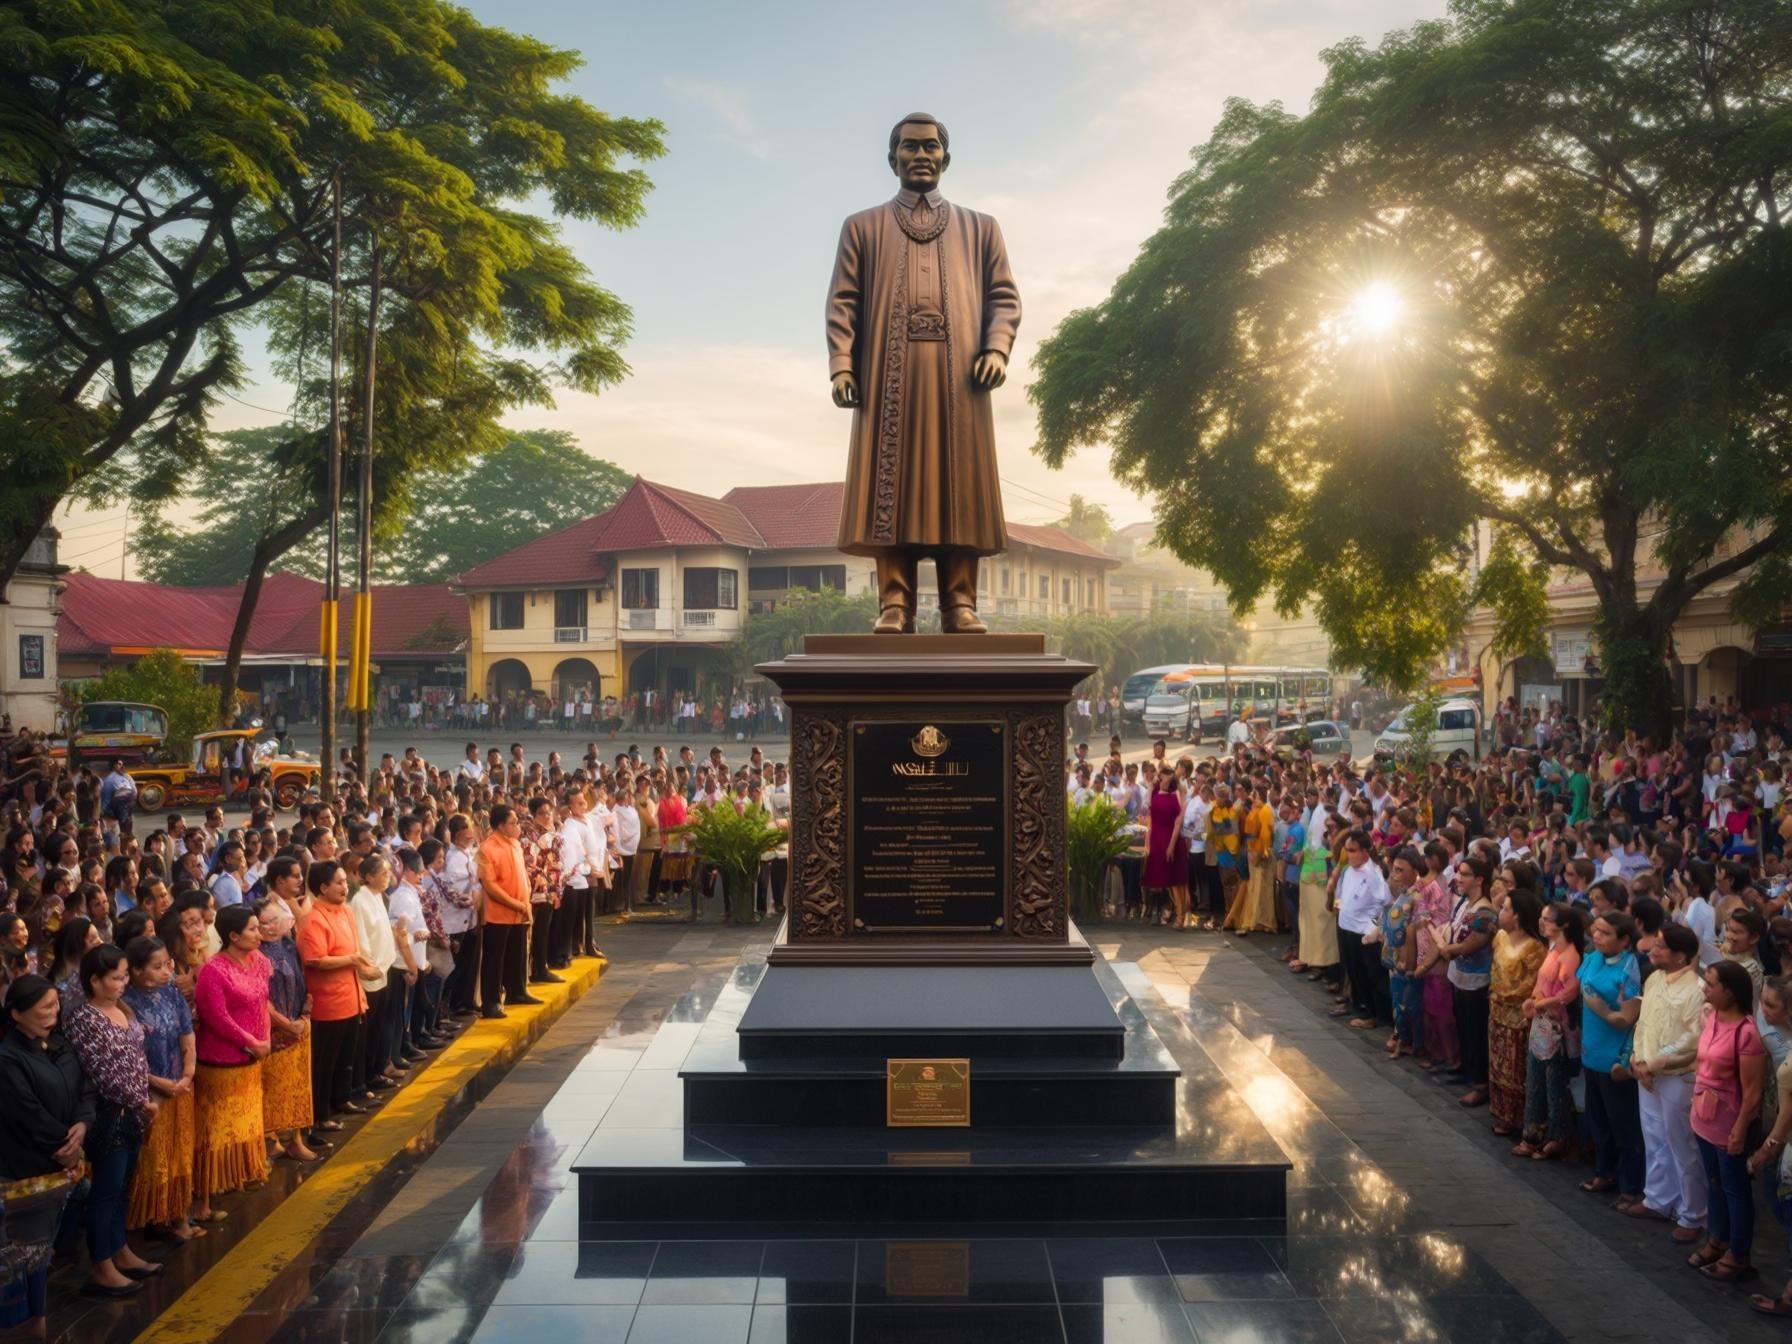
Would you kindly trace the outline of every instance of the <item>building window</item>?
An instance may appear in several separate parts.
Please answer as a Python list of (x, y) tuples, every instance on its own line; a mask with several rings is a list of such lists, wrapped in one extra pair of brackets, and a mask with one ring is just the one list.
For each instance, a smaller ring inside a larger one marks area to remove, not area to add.
[(1050, 579), (1048, 575), (1039, 575), (1038, 580), (1038, 596), (1040, 601), (1049, 603), (1050, 595)]
[(524, 594), (520, 592), (499, 592), (491, 594), (488, 601), (490, 612), (490, 628), (494, 630), (513, 630), (522, 629), (524, 625)]
[(45, 678), (45, 659), (46, 637), (42, 634), (20, 634), (19, 639), (19, 676), (21, 680), (37, 680)]
[(1062, 603), (1067, 607), (1072, 606), (1074, 594), (1073, 580), (1065, 577), (1062, 581)]
[(846, 568), (844, 564), (836, 565), (807, 565), (791, 566), (788, 571), (790, 588), (818, 592), (825, 588), (830, 588), (843, 593), (846, 585)]
[(1003, 567), (1000, 571), (1000, 593), (1005, 596), (1012, 592), (1012, 573), (1009, 567)]
[(1085, 584), (1086, 594), (1085, 603), (1087, 607), (1092, 608), (1096, 607), (1096, 582), (1093, 580), (1087, 580)]
[(630, 609), (650, 609), (659, 607), (659, 581), (660, 573), (657, 568), (622, 569), (621, 602), (623, 607)]
[(749, 592), (778, 592), (787, 591), (791, 586), (790, 569), (780, 566), (755, 566), (749, 568), (748, 575)]
[(555, 628), (560, 629), (583, 629), (588, 623), (588, 592), (583, 589), (573, 590), (560, 590), (555, 592)]
[(708, 567), (684, 569), (684, 606), (688, 609), (733, 609), (737, 607), (738, 570)]

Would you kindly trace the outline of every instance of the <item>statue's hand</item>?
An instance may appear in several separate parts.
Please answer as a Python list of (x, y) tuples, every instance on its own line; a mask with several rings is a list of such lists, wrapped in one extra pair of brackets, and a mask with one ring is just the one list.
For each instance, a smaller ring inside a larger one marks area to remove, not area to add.
[(973, 380), (978, 387), (989, 390), (999, 387), (1005, 382), (1007, 360), (1005, 355), (995, 351), (987, 351), (978, 355), (974, 361), (972, 369)]
[(848, 409), (857, 408), (860, 403), (859, 389), (855, 375), (850, 371), (843, 371), (834, 375), (832, 381), (832, 398), (836, 406)]

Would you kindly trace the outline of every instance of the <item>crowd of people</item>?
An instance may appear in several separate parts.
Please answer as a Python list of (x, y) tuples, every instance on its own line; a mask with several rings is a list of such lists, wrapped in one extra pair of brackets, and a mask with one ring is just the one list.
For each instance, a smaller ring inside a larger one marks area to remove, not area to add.
[[(1491, 1131), (1522, 1161), (1587, 1160), (1580, 1188), (1630, 1218), (1662, 1222), (1692, 1268), (1721, 1283), (1749, 1282), (1758, 1206), (1792, 1227), (1792, 894), (1787, 862), (1792, 810), (1783, 782), (1792, 764), (1792, 727), (1786, 711), (1748, 716), (1732, 705), (1698, 709), (1673, 741), (1604, 734), (1560, 712), (1504, 712), (1481, 761), (1316, 760), (1303, 751), (1277, 756), (1239, 741), (1223, 759), (1172, 758), (1162, 741), (1146, 763), (1071, 761), (1066, 784), (1074, 806), (1101, 797), (1127, 813), (1139, 846), (1118, 864), (1111, 914), (1170, 926), (1250, 935), (1293, 934), (1280, 956), (1289, 972), (1331, 995), (1330, 1014), (1357, 1031), (1378, 1034), (1387, 1053), (1459, 1089), (1462, 1107), (1487, 1107)], [(1792, 1283), (1783, 1293), (1751, 1295), (1755, 1311), (1792, 1316)]]
[[(0, 1330), (42, 1331), (52, 1260), (86, 1261), (86, 1294), (126, 1298), (163, 1270), (144, 1237), (175, 1245), (203, 1236), (227, 1215), (218, 1197), (262, 1185), (273, 1161), (315, 1163), (352, 1119), (380, 1106), (472, 1021), (541, 1002), (531, 989), (558, 982), (577, 959), (604, 956), (596, 941), (602, 915), (689, 905), (694, 920), (723, 887), (686, 840), (686, 823), (699, 808), (761, 806), (776, 826), (789, 825), (788, 771), (751, 746), (737, 768), (722, 751), (601, 755), (595, 741), (575, 765), (467, 744), (461, 761), (438, 768), (414, 749), (382, 757), (364, 780), (344, 771), (334, 803), (308, 797), (292, 816), (276, 813), (265, 773), (248, 781), (240, 826), (214, 805), (199, 823), (133, 815), (122, 761), (105, 774), (64, 770), (26, 739), (0, 788), (0, 998)], [(768, 913), (781, 910), (789, 856), (783, 847), (768, 854), (755, 902)]]

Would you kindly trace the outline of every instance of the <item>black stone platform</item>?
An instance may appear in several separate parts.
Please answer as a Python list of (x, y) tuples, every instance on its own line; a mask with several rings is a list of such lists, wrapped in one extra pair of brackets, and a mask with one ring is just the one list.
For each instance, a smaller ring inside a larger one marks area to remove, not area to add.
[(716, 1226), (735, 1222), (808, 1228), (855, 1223), (902, 1225), (1158, 1221), (1284, 1217), (1287, 1157), (1214, 1068), (1184, 1078), (1137, 1006), (1103, 961), (1080, 973), (1099, 987), (1123, 1033), (1120, 1058), (1051, 1055), (972, 1059), (973, 1129), (885, 1129), (881, 1062), (864, 1058), (740, 1059), (738, 1030), (767, 971), (763, 947), (746, 955), (702, 1023), (664, 1023), (575, 1163), (581, 1228), (651, 1222), (675, 1236), (681, 1224), (714, 1236)]

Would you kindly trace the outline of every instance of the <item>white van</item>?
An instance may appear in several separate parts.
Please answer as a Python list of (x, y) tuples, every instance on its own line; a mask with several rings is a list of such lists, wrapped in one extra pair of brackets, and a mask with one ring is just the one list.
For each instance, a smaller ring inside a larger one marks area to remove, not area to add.
[[(1481, 754), (1480, 711), (1473, 701), (1458, 698), (1441, 701), (1437, 708), (1437, 718), (1432, 730), (1430, 749), (1431, 759), (1438, 761), (1479, 761)], [(1413, 705), (1401, 710), (1376, 739), (1373, 749), (1378, 754), (1397, 754), (1409, 739), (1408, 722)]]

